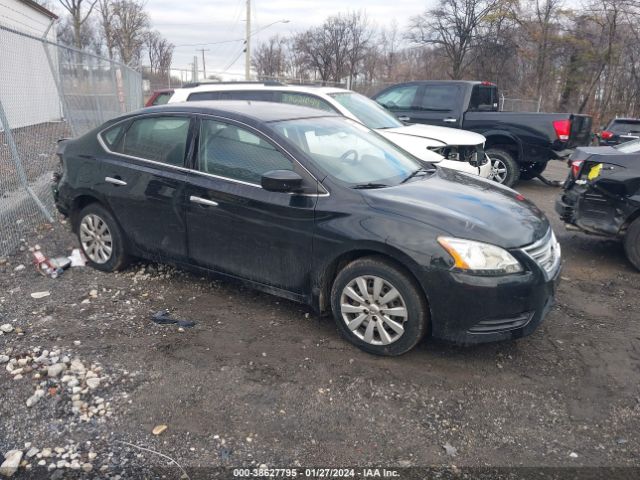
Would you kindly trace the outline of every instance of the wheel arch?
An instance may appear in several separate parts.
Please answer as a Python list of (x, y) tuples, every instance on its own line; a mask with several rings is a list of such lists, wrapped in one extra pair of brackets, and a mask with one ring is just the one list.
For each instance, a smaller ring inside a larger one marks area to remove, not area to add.
[(514, 159), (519, 162), (522, 157), (522, 145), (518, 138), (507, 132), (501, 131), (487, 131), (489, 132), (482, 132), (486, 139), (485, 146), (485, 151), (491, 148), (497, 148), (506, 150), (510, 152), (514, 155)]
[(409, 257), (400, 251), (388, 245), (367, 245), (353, 248), (342, 252), (324, 264), (320, 270), (320, 274), (316, 279), (314, 289), (314, 305), (321, 314), (331, 310), (331, 288), (339, 271), (347, 265), (355, 260), (366, 257), (380, 257), (393, 264), (405, 273), (415, 282), (423, 296), (429, 311), (429, 298), (424, 286), (420, 279), (418, 272), (420, 267)]

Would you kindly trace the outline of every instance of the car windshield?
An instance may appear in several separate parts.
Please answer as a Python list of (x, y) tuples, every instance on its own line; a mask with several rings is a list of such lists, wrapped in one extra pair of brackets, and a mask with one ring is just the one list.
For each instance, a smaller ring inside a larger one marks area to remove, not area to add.
[(419, 161), (407, 153), (401, 150), (370, 129), (351, 119), (336, 117), (314, 118), (290, 120), (271, 123), (272, 127), (281, 135), (288, 139), (311, 157), (318, 167), (331, 176), (354, 187), (361, 188), (380, 188), (400, 183), (422, 167)]
[(372, 129), (378, 129), (395, 128), (404, 126), (401, 122), (377, 103), (370, 99), (362, 95), (351, 92), (328, 94), (344, 107), (357, 117), (360, 122)]
[(614, 147), (615, 148), (620, 151), (624, 153), (635, 153), (640, 152), (640, 139), (639, 139), (620, 144)]

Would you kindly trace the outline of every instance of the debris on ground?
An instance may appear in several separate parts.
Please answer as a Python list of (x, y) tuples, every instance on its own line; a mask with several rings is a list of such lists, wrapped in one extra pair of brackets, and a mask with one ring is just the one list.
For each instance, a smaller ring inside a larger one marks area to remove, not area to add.
[(155, 435), (161, 435), (163, 432), (167, 430), (168, 426), (164, 424), (160, 424), (162, 425), (158, 425), (153, 428), (152, 433)]
[(66, 257), (61, 257), (54, 259), (49, 259), (39, 250), (33, 250), (32, 254), (34, 258), (33, 262), (37, 270), (41, 275), (50, 277), (54, 279), (60, 276), (64, 271), (67, 268), (71, 265), (71, 261)]
[(172, 318), (170, 314), (167, 309), (156, 312), (152, 317), (152, 321), (158, 324), (164, 325), (167, 324), (176, 324), (181, 327), (185, 327), (189, 328), (195, 326), (195, 322), (187, 320), (183, 320)]
[(71, 261), (70, 267), (82, 267), (86, 266), (87, 261), (83, 252), (78, 248), (73, 249), (71, 255), (67, 258)]
[(457, 448), (452, 446), (449, 442), (448, 442), (444, 444), (443, 447), (445, 451), (448, 456), (456, 456), (457, 454)]
[(42, 291), (38, 292), (34, 292), (30, 294), (32, 298), (36, 299), (40, 299), (46, 297), (50, 295), (50, 292), (48, 291)]

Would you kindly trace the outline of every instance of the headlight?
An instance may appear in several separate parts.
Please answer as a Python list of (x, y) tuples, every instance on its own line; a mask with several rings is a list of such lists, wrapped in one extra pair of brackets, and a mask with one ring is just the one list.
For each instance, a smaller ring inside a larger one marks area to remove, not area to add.
[(516, 273), (523, 271), (522, 265), (507, 251), (499, 247), (489, 244), (463, 239), (448, 237), (438, 237), (438, 242), (454, 259), (456, 268), (465, 271), (469, 273), (491, 275), (509, 274)]

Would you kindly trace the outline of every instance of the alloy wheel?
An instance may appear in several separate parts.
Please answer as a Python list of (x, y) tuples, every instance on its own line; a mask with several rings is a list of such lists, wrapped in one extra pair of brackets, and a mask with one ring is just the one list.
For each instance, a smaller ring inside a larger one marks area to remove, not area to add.
[(501, 160), (495, 157), (491, 159), (491, 164), (492, 168), (489, 177), (489, 179), (497, 182), (503, 184), (507, 177), (507, 167), (505, 163)]
[(358, 338), (372, 345), (388, 345), (398, 340), (404, 333), (404, 324), (408, 319), (408, 312), (406, 304), (399, 291), (389, 282), (377, 276), (358, 276), (344, 287), (340, 300), (341, 315), (349, 330)]
[(113, 242), (111, 234), (107, 224), (102, 218), (95, 214), (89, 214), (84, 217), (80, 224), (80, 240), (85, 254), (94, 262), (98, 264), (105, 264), (111, 257), (113, 249)]

